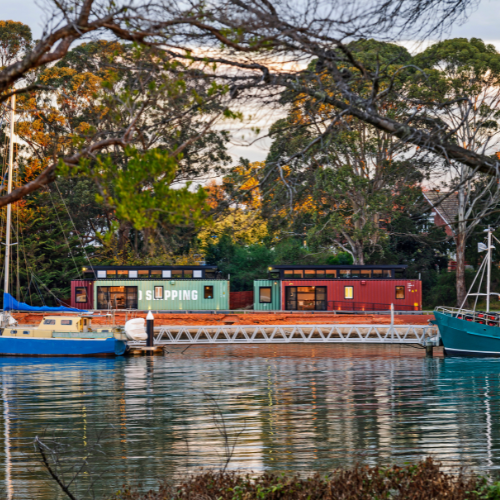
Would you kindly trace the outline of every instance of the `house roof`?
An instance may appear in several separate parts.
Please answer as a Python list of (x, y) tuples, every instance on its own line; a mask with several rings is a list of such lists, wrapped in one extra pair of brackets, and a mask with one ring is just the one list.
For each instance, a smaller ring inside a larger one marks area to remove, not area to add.
[(446, 224), (453, 230), (453, 227), (457, 219), (459, 206), (458, 201), (458, 193), (454, 192), (434, 191), (428, 191), (423, 193), (426, 199), (441, 217)]

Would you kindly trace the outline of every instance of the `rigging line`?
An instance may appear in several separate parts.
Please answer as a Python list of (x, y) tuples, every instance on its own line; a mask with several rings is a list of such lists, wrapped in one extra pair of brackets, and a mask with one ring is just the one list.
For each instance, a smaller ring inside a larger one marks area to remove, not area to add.
[[(26, 267), (26, 273), (27, 279), (29, 278), (30, 274), (30, 270), (27, 259), (26, 254), (25, 242), (23, 229), (22, 225), (20, 231), (20, 236), (18, 239), (18, 246), (22, 246), (22, 253), (24, 258), (24, 262)], [(30, 290), (30, 286), (28, 286), (27, 293), (29, 297), (30, 302), (32, 305), (32, 298)]]
[(71, 306), (59, 299), (43, 282), (40, 278), (33, 273), (32, 274), (47, 291), (54, 297), (58, 303), (67, 307), (71, 307)]
[(57, 181), (54, 181), (54, 183), (60, 196), (61, 200), (62, 201), (64, 205), (69, 218), (72, 224), (76, 234), (80, 242), (81, 247), (88, 262), (91, 269), (93, 269), (92, 265), (89, 258), (82, 240), (80, 236), (80, 232), (77, 229), (70, 212), (63, 197), (58, 185)]
[[(33, 283), (41, 300), (43, 305), (46, 306), (43, 296), (41, 293), (37, 284), (36, 281), (33, 280)], [(33, 276), (35, 276), (33, 272), (32, 275)]]
[(74, 264), (77, 274), (83, 278), (82, 272), (81, 271), (77, 265), (70, 246), (65, 233), (64, 230), (63, 226), (60, 219), (51, 194), (50, 187), (47, 190), (53, 206), (57, 218), (61, 227), (61, 230), (68, 248), (69, 252)]

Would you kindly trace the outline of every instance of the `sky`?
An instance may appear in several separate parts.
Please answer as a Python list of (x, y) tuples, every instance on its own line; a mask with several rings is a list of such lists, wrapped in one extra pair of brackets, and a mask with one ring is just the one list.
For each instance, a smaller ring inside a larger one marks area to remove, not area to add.
[[(445, 34), (444, 38), (462, 37), (467, 38), (481, 38), (488, 43), (493, 43), (500, 52), (500, 0), (481, 0), (478, 6), (463, 24), (454, 26), (450, 32)], [(36, 39), (42, 33), (44, 17), (43, 6), (44, 0), (0, 0), (0, 19), (19, 21), (30, 26)], [(236, 162), (240, 156), (255, 161), (264, 161), (270, 144), (269, 140), (265, 139), (249, 146), (246, 146), (236, 143), (231, 147), (230, 152)], [(249, 138), (250, 134), (248, 130), (235, 133)], [(404, 45), (410, 48), (412, 44), (405, 41)], [(267, 125), (262, 123), (264, 129)]]

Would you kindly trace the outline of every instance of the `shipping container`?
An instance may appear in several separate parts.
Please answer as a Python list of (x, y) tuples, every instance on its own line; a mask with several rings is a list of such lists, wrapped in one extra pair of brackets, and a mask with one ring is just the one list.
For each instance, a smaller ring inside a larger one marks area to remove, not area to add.
[(299, 280), (281, 280), (281, 306), (283, 310), (346, 310), (365, 311), (388, 310), (393, 303), (395, 310), (422, 310), (422, 292), (420, 280), (398, 279), (370, 279), (364, 280), (360, 279), (342, 280), (344, 279), (316, 280), (297, 279)]
[(229, 310), (229, 281), (220, 279), (216, 280), (196, 280), (190, 279), (168, 280), (156, 280), (152, 279), (144, 280), (136, 279), (130, 280), (118, 279), (120, 280), (107, 279), (94, 281), (94, 309), (127, 309), (173, 311), (198, 310)]
[(94, 308), (94, 293), (93, 280), (72, 280), (71, 283), (71, 307), (85, 310)]
[(267, 311), (280, 310), (280, 290), (279, 281), (275, 280), (254, 280), (254, 310)]

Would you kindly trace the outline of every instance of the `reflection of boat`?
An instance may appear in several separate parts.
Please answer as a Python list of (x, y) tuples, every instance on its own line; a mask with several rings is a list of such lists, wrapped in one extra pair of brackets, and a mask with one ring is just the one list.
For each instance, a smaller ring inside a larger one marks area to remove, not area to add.
[(45, 356), (112, 356), (124, 354), (126, 348), (125, 335), (119, 328), (105, 327), (94, 330), (90, 328), (90, 318), (83, 315), (73, 316), (45, 316), (38, 327), (29, 327), (11, 326), (3, 329), (0, 338), (0, 355)]
[[(475, 297), (474, 310), (463, 309), (463, 305), (459, 308), (453, 308), (439, 307), (434, 311), (435, 321), (439, 328), (440, 334), (446, 355), (457, 356), (500, 356), (500, 315), (490, 311), (490, 295), (499, 295), (490, 293), (492, 234), (492, 230), (488, 227), (488, 245), (480, 244), (479, 251), (487, 250), (487, 255), (480, 267), (464, 302), (470, 297)], [(476, 311), (477, 300), (481, 296), (486, 297), (486, 311)], [(481, 293), (481, 285), (486, 270), (487, 270), (486, 293)], [(480, 275), (480, 280), (477, 293), (471, 293), (476, 280)]]
[[(39, 311), (78, 312), (75, 316), (45, 316), (38, 327), (18, 327), (16, 322), (9, 313), (4, 312), (1, 317), (0, 340), (0, 355), (41, 356), (92, 356), (123, 355), (126, 349), (125, 336), (121, 329), (115, 328), (101, 329), (94, 331), (90, 328), (90, 317), (80, 310), (63, 307), (52, 308), (47, 306), (35, 307), (17, 301), (9, 293), (9, 257), (10, 253), (11, 205), (7, 206), (6, 228), (4, 283), (4, 311), (14, 310)], [(8, 194), (12, 191), (13, 148), (15, 96), (13, 94), (11, 104), (10, 145), (9, 154), (8, 187)]]

